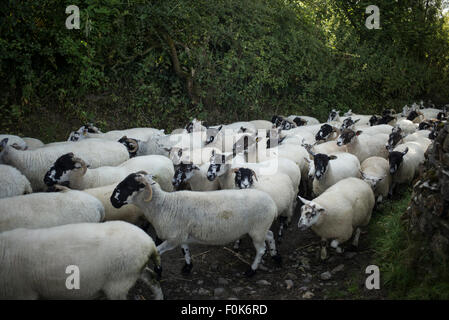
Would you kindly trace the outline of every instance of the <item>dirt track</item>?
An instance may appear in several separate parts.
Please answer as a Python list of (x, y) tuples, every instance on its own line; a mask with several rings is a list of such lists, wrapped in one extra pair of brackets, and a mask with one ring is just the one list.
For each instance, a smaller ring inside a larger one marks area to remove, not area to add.
[[(301, 232), (297, 227), (299, 216), (298, 210), (293, 218), (290, 226), (284, 233), (283, 241), (278, 247), (283, 260), (281, 268), (266, 254), (264, 258), (264, 270), (258, 270), (255, 276), (247, 279), (243, 274), (249, 266), (243, 261), (252, 262), (255, 252), (249, 237), (243, 238), (238, 255), (233, 250), (231, 245), (214, 247), (210, 246), (194, 245), (190, 246), (193, 264), (191, 275), (181, 275), (181, 269), (185, 263), (180, 247), (162, 255), (163, 273), (161, 283), (165, 298), (178, 300), (187, 299), (274, 299), (290, 300), (303, 299), (383, 299), (382, 290), (365, 290), (366, 267), (371, 264), (372, 253), (366, 236), (362, 233), (358, 250), (354, 251), (347, 245), (343, 254), (338, 254), (332, 249), (328, 249), (329, 259), (321, 263), (317, 255), (319, 251), (319, 238), (310, 230)], [(152, 294), (139, 282), (129, 294), (146, 299), (152, 299)], [(329, 275), (324, 272), (330, 272), (330, 280), (325, 280)], [(279, 230), (276, 222), (273, 230)]]

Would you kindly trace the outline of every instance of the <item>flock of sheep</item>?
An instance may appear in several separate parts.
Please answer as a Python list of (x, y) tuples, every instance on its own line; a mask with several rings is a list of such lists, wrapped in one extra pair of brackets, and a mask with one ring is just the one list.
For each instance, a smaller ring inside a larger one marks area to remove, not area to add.
[[(157, 299), (164, 298), (159, 282), (162, 271), (160, 255), (181, 245), (185, 258), (184, 273), (189, 273), (192, 267), (189, 244), (224, 245), (232, 243), (237, 250), (241, 238), (249, 234), (256, 252), (254, 260), (246, 275), (253, 275), (262, 261), (268, 243), (269, 255), (278, 263), (282, 263), (275, 242), (282, 237), (283, 230), (291, 221), (297, 204), (302, 205), (298, 226), (300, 230), (310, 228), (322, 239), (320, 257), (326, 260), (328, 243), (338, 252), (342, 252), (341, 244), (353, 238), (352, 243), (357, 247), (361, 228), (369, 223), (374, 206), (393, 193), (397, 185), (411, 183), (424, 156), (447, 116), (446, 111), (412, 104), (397, 115), (394, 110), (384, 110), (382, 115), (362, 115), (349, 112), (340, 117), (338, 110), (332, 110), (326, 123), (304, 116), (273, 116), (272, 121), (260, 120), (208, 127), (194, 119), (184, 128), (165, 135), (163, 130), (144, 128), (102, 132), (91, 123), (70, 134), (68, 141), (45, 144), (36, 139), (0, 134), (0, 299), (91, 299), (103, 294), (110, 299), (126, 299), (129, 289), (140, 279), (149, 286)], [(79, 268), (80, 287), (73, 289), (67, 287), (67, 269), (70, 265)], [(150, 222), (157, 235), (158, 247), (145, 230)], [(279, 228), (274, 234), (272, 226), (275, 219), (279, 219)]]

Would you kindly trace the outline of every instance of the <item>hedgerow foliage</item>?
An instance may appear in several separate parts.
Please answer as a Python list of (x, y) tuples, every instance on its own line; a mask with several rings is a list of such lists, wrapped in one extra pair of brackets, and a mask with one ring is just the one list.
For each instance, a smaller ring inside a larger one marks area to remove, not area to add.
[[(441, 14), (442, 1), (411, 0), (398, 2), (386, 0), (375, 1), (380, 8), (381, 30), (370, 30), (365, 27), (365, 9), (372, 1), (311, 0), (307, 1), (279, 0), (134, 0), (104, 0), (34, 1), (9, 0), (1, 11), (0, 38), (0, 122), (3, 132), (33, 135), (48, 140), (65, 138), (69, 130), (78, 128), (84, 121), (94, 121), (103, 129), (148, 126), (171, 129), (184, 125), (189, 118), (195, 117), (214, 123), (261, 118), (267, 119), (273, 114), (309, 114), (324, 120), (330, 108), (367, 113), (378, 112), (386, 107), (401, 109), (404, 104), (419, 99), (431, 99), (436, 103), (447, 103), (449, 99), (449, 38), (448, 23)], [(66, 8), (69, 4), (80, 7), (81, 29), (69, 30), (65, 28)]]

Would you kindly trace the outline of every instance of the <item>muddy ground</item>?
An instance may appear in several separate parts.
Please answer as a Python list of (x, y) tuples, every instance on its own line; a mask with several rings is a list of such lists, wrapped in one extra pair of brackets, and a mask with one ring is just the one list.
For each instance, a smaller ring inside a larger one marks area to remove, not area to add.
[[(370, 247), (366, 234), (361, 234), (359, 246), (356, 250), (349, 245), (344, 246), (345, 251), (341, 254), (336, 253), (334, 249), (328, 248), (329, 258), (323, 262), (319, 260), (319, 238), (310, 230), (300, 232), (297, 226), (299, 215), (299, 210), (297, 210), (288, 229), (285, 230), (282, 242), (277, 245), (283, 260), (282, 266), (278, 266), (271, 258), (267, 252), (264, 257), (263, 270), (259, 269), (253, 277), (249, 278), (245, 277), (244, 273), (254, 258), (255, 251), (250, 238), (246, 237), (242, 240), (239, 251), (235, 252), (232, 244), (225, 246), (190, 245), (193, 264), (193, 268), (190, 275), (184, 275), (180, 272), (184, 264), (184, 259), (180, 247), (163, 254), (162, 259), (163, 271), (161, 285), (165, 298), (171, 300), (194, 299), (241, 299), (250, 300), (265, 299), (269, 300), (326, 299), (383, 299), (385, 295), (382, 290), (369, 290), (365, 288), (366, 277), (365, 270), (368, 265), (373, 264), (373, 251)], [(147, 299), (153, 299), (152, 293), (139, 281), (130, 293), (134, 298)], [(272, 230), (277, 231), (279, 226), (275, 223)]]

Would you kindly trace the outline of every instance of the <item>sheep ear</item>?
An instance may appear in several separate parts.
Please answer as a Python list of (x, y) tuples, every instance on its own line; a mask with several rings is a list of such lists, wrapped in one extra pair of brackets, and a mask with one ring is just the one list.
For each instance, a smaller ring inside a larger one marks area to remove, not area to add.
[(192, 165), (192, 169), (195, 170), (200, 170), (200, 168), (196, 165)]
[(329, 158), (330, 160), (334, 160), (338, 158), (336, 157), (338, 156), (333, 155), (329, 156)]
[(404, 151), (403, 153), (402, 151), (402, 154), (403, 156), (408, 153), (409, 149), (407, 146), (405, 150)]
[(8, 138), (4, 138), (0, 143), (0, 151), (7, 146), (8, 140)]
[(356, 133), (356, 136), (360, 136), (358, 135), (362, 134), (363, 131), (362, 130), (358, 130)]
[(356, 123), (361, 120), (359, 119), (357, 119), (353, 122)]
[(302, 197), (298, 195), (298, 199), (302, 201), (304, 204), (308, 205), (312, 202), (308, 200), (307, 199), (303, 198)]

